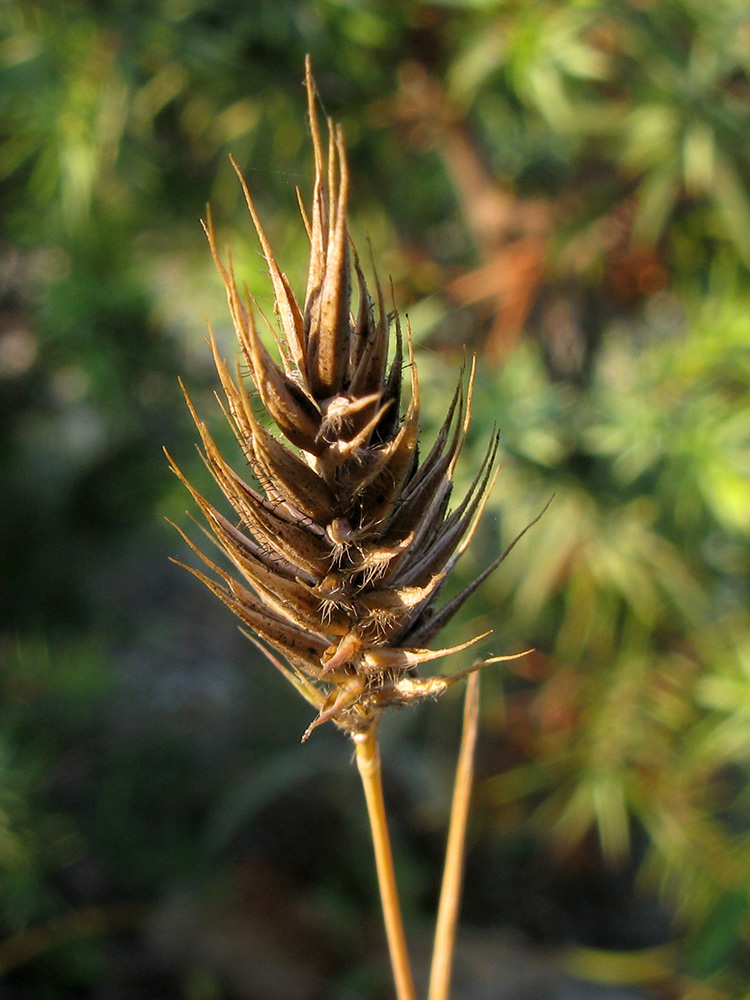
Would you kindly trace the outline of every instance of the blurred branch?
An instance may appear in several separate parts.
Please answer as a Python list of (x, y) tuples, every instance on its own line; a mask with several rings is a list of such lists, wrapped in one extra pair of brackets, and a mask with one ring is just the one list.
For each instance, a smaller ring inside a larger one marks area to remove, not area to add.
[(465, 120), (449, 99), (439, 82), (419, 63), (407, 62), (400, 69), (398, 94), (395, 106), (397, 118), (408, 127), (413, 136), (434, 146), (443, 161), (454, 188), (466, 223), (483, 263), (475, 270), (449, 283), (445, 291), (457, 306), (488, 304), (495, 318), (484, 347), (490, 359), (498, 361), (512, 349), (526, 321), (542, 278), (553, 221), (552, 203), (548, 199), (519, 197), (493, 177)]
[(68, 912), (13, 935), (0, 943), (0, 976), (4, 976), (19, 965), (32, 960), (59, 946), (74, 940), (126, 930), (138, 925), (148, 910), (142, 903), (121, 903), (102, 906), (90, 906)]

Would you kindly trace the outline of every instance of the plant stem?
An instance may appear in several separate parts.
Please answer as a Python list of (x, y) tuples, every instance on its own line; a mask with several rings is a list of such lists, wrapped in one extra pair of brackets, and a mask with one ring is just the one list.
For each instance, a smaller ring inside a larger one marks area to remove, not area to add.
[(378, 881), (387, 939), (396, 990), (397, 1000), (417, 1000), (406, 943), (397, 889), (383, 796), (379, 747), (377, 735), (377, 722), (367, 732), (354, 736), (357, 764), (364, 789), (373, 841)]
[(450, 989), (454, 949), (459, 910), (463, 872), (466, 834), (474, 767), (474, 752), (477, 738), (479, 674), (474, 672), (469, 678), (466, 691), (461, 744), (458, 758), (441, 891), (438, 910), (430, 976), (428, 1000), (448, 1000)]

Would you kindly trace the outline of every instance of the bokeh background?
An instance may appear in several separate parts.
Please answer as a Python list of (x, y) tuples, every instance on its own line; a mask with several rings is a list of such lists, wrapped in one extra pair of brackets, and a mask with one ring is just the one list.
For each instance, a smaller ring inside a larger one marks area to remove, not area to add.
[[(192, 531), (186, 494), (167, 469), (162, 446), (212, 495), (176, 381), (180, 373), (218, 436), (224, 435), (205, 338), (208, 317), (227, 355), (234, 352), (224, 296), (198, 223), (208, 200), (240, 274), (270, 314), (271, 286), (227, 154), (242, 165), (283, 268), (301, 290), (308, 252), (294, 188), (309, 197), (311, 166), (302, 84), (304, 53), (313, 55), (322, 112), (343, 122), (350, 151), (352, 236), (371, 252), (414, 330), (425, 402), (424, 441), (434, 435), (467, 350), (479, 356), (474, 425), (457, 477), (468, 484), (495, 421), (502, 428), (502, 467), (486, 519), (455, 583), (465, 582), (555, 495), (550, 508), (452, 626), (449, 642), (492, 627), (491, 654), (535, 647), (527, 658), (487, 671), (456, 998), (656, 997), (724, 1000), (750, 991), (750, 24), (750, 4), (736, 0), (405, 0), (96, 0), (0, 2), (0, 980), (3, 999), (347, 1000), (390, 996), (366, 822), (346, 740), (328, 726), (299, 746), (310, 710), (240, 635), (229, 613), (168, 557), (188, 557), (166, 517)], [(459, 691), (434, 704), (392, 716), (383, 730), (386, 777), (407, 920), (418, 957), (428, 948), (460, 720)]]

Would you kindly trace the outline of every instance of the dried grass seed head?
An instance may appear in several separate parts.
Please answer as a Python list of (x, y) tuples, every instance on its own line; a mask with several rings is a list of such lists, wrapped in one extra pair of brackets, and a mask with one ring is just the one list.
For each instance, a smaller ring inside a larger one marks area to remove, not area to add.
[[(239, 290), (230, 256), (222, 260), (210, 212), (204, 225), (211, 251), (224, 285), (247, 376), (231, 373), (211, 334), (210, 342), (225, 401), (222, 407), (260, 489), (245, 482), (223, 458), (208, 429), (185, 394), (201, 440), (205, 463), (235, 513), (235, 525), (191, 486), (171, 459), (171, 465), (202, 511), (211, 536), (233, 566), (228, 572), (187, 540), (211, 573), (187, 567), (238, 616), (270, 659), (319, 712), (304, 736), (329, 719), (354, 736), (369, 729), (387, 705), (407, 704), (438, 693), (460, 677), (419, 677), (419, 665), (466, 648), (482, 636), (448, 649), (428, 650), (427, 644), (507, 552), (439, 612), (434, 606), (456, 561), (472, 537), (491, 485), (498, 440), (494, 431), (485, 458), (464, 500), (450, 511), (453, 471), (469, 427), (473, 366), (467, 378), (463, 370), (436, 442), (421, 463), (418, 456), (419, 387), (409, 328), (404, 339), (397, 313), (390, 323), (378, 274), (372, 296), (346, 227), (349, 178), (342, 130), (329, 122), (329, 145), (325, 155), (315, 109), (315, 90), (308, 59), (306, 85), (315, 170), (311, 212), (301, 209), (311, 245), (305, 302), (301, 305), (276, 261), (242, 174), (233, 162), (271, 275), (278, 326), (279, 362), (273, 358), (257, 333), (254, 302)], [(281, 435), (270, 433), (253, 410), (252, 392)], [(402, 372), (410, 371), (411, 395), (402, 414)], [(351, 310), (353, 271), (359, 295), (356, 315)], [(391, 324), (396, 340), (389, 363)]]

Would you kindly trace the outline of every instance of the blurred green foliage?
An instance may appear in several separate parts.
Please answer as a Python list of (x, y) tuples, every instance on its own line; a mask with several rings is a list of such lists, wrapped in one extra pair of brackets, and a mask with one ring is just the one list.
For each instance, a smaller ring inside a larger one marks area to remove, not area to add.
[[(467, 609), (494, 630), (493, 653), (534, 645), (535, 653), (485, 681), (485, 752), (477, 800), (477, 858), (492, 847), (508, 867), (525, 855), (505, 908), (502, 878), (468, 886), (467, 907), (474, 919), (519, 921), (539, 867), (549, 865), (552, 906), (566, 912), (557, 885), (632, 878), (666, 925), (590, 934), (571, 916), (530, 928), (549, 940), (610, 948), (671, 942), (670, 960), (652, 981), (653, 996), (734, 997), (746, 990), (750, 957), (750, 320), (750, 4), (743, 1), (445, 0), (436, 3), (326, 0), (0, 2), (0, 691), (0, 925), (0, 965), (24, 997), (93, 996), (96, 982), (121, 996), (256, 996), (236, 969), (201, 942), (242, 918), (247, 940), (255, 931), (247, 902), (290, 891), (275, 869), (258, 882), (257, 855), (269, 858), (315, 899), (318, 923), (296, 926), (301, 940), (329, 941), (318, 967), (286, 954), (304, 997), (324, 974), (330, 996), (377, 995), (359, 884), (371, 887), (368, 859), (339, 830), (359, 821), (341, 745), (330, 733), (299, 754), (289, 749), (307, 719), (210, 600), (166, 562), (181, 546), (161, 525), (165, 515), (184, 523), (185, 499), (160, 455), (165, 444), (199, 485), (202, 472), (175, 379), (181, 373), (204, 414), (214, 405), (204, 316), (232, 351), (223, 296), (197, 224), (208, 199), (244, 280), (270, 314), (270, 289), (227, 157), (231, 151), (245, 170), (278, 256), (297, 287), (304, 280), (306, 244), (293, 189), (307, 197), (310, 166), (301, 82), (304, 53), (312, 53), (323, 111), (344, 122), (353, 173), (352, 230), (359, 245), (367, 238), (417, 339), (429, 440), (466, 343), (479, 354), (474, 426), (459, 473), (469, 482), (495, 421), (502, 428), (504, 458), (489, 517), (462, 571), (466, 578), (555, 497), (550, 507)], [(394, 722), (390, 739), (407, 816), (396, 836), (413, 921), (426, 921), (434, 867), (426, 843), (441, 811), (457, 704), (450, 700)], [(330, 852), (292, 833), (300, 810)], [(141, 903), (151, 915), (118, 921), (122, 904)], [(291, 995), (270, 982), (262, 996)], [(299, 919), (281, 908), (269, 922)]]

